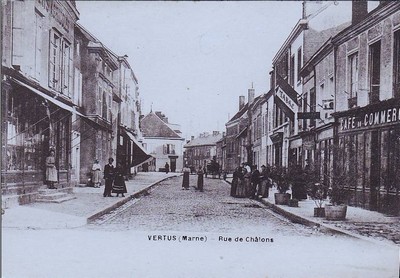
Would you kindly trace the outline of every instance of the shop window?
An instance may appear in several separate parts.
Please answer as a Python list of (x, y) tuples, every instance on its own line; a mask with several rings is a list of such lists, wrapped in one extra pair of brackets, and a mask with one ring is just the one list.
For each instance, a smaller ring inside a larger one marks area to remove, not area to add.
[(381, 48), (381, 42), (379, 41), (369, 46), (369, 79), (370, 83), (369, 92), (369, 103), (375, 103), (379, 101), (380, 81), (380, 70), (381, 62), (380, 64)]
[(9, 107), (7, 121), (7, 149), (5, 154), (7, 159), (6, 165), (7, 171), (20, 170), (28, 171), (33, 170), (41, 170), (47, 153), (45, 143), (46, 138), (48, 135), (48, 122), (44, 120), (47, 118), (39, 99), (34, 98), (30, 95), (31, 102), (28, 103), (23, 100), (28, 99), (28, 95), (23, 94), (19, 95), (11, 95), (9, 99), (8, 106)]

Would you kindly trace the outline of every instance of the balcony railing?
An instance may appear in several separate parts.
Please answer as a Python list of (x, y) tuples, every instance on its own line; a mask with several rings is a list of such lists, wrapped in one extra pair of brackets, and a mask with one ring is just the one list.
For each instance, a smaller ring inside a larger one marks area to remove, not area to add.
[(352, 97), (348, 99), (348, 106), (349, 110), (351, 108), (353, 108), (357, 106), (357, 96), (353, 97)]
[(371, 90), (368, 94), (369, 98), (369, 102), (370, 104), (379, 102), (379, 93), (380, 85), (378, 84), (372, 84), (371, 86)]

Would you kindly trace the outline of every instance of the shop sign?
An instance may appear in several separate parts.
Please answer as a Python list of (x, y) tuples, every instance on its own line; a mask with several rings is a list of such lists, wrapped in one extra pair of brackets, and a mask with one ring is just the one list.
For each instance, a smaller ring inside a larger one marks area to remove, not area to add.
[(276, 96), (283, 101), (286, 106), (294, 112), (295, 110), (296, 105), (295, 103), (290, 96), (289, 96), (279, 87), (278, 86), (278, 91), (276, 92)]
[(297, 115), (298, 115), (298, 119), (320, 119), (320, 112), (298, 112)]
[(346, 117), (339, 118), (340, 128), (341, 131), (345, 131), (350, 130), (367, 127), (371, 127), (378, 126), (395, 122), (400, 122), (400, 108), (388, 108), (390, 109), (385, 109), (374, 112), (368, 112), (361, 115), (357, 115)]

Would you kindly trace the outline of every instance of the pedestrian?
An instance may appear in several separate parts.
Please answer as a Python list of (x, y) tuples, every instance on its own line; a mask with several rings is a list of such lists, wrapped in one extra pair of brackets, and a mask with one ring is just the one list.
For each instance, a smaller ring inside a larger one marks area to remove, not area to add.
[(165, 169), (166, 174), (170, 173), (169, 172), (169, 166), (168, 162), (166, 162), (164, 167)]
[(269, 189), (270, 185), (269, 178), (270, 173), (269, 172), (269, 168), (268, 168), (264, 165), (261, 166), (260, 180), (260, 184), (258, 194), (262, 198), (268, 198), (269, 196)]
[(204, 172), (201, 165), (200, 164), (199, 169), (197, 172), (198, 177), (197, 182), (197, 190), (200, 190), (198, 191), (203, 192), (204, 180)]
[(46, 183), (49, 189), (56, 189), (56, 186), (55, 188), (54, 183), (58, 181), (57, 174), (57, 169), (55, 163), (55, 153), (54, 149), (50, 149), (50, 151), (49, 155), (46, 159)]
[(233, 175), (231, 186), (230, 196), (235, 197), (236, 197), (236, 192), (239, 181), (239, 178), (242, 174), (242, 168), (239, 166), (234, 170)]
[(113, 163), (114, 159), (113, 158), (109, 158), (108, 162), (109, 162), (106, 166), (105, 164), (104, 171), (105, 187), (103, 195), (105, 197), (112, 197), (111, 193), (112, 189), (113, 179), (114, 181), (115, 169)]
[(182, 170), (183, 174), (182, 189), (183, 190), (189, 190), (189, 179), (190, 169), (186, 164), (185, 166)]
[(244, 173), (243, 182), (245, 194), (245, 197), (250, 197), (251, 195), (252, 190), (251, 187), (251, 177), (252, 173), (251, 170), (250, 171), (247, 169), (250, 169), (249, 166), (247, 164), (247, 168), (245, 165), (245, 171), (243, 171)]
[(242, 198), (246, 197), (246, 186), (245, 175), (247, 175), (247, 171), (246, 168), (242, 167), (239, 167), (238, 172), (238, 182), (237, 184), (235, 197)]
[(257, 165), (252, 166), (253, 170), (251, 174), (251, 182), (250, 195), (250, 199), (256, 199), (257, 197), (256, 195), (257, 191), (260, 181), (260, 173), (257, 167)]
[(101, 171), (101, 167), (99, 163), (98, 159), (95, 159), (94, 163), (92, 167), (92, 182), (95, 188), (99, 188), (101, 183), (101, 179), (100, 177)]
[(117, 194), (116, 197), (119, 197), (119, 194), (122, 194), (122, 197), (125, 197), (124, 193), (127, 193), (127, 190), (125, 182), (124, 171), (120, 163), (118, 163), (116, 168), (115, 169), (114, 184), (113, 182), (112, 189), (112, 193), (116, 193)]

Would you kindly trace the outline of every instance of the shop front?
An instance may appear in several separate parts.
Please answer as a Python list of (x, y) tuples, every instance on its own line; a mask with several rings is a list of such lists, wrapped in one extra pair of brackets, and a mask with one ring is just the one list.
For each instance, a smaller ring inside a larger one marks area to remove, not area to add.
[(19, 195), (19, 205), (33, 201), (38, 190), (45, 182), (45, 161), (51, 148), (55, 151), (55, 160), (58, 182), (56, 186), (60, 188), (70, 186), (70, 153), (71, 111), (65, 110), (64, 107), (72, 108), (58, 101), (29, 85), (15, 79), (10, 78), (2, 82), (2, 134), (3, 154), (1, 174), (2, 194), (7, 195)]
[(400, 116), (400, 100), (396, 99), (392, 99), (363, 107), (342, 112), (338, 112), (334, 114), (336, 124), (334, 140), (339, 149), (334, 153), (335, 157), (334, 161), (338, 167), (348, 175), (348, 186), (352, 193), (350, 204), (377, 211), (394, 215), (400, 215)]

